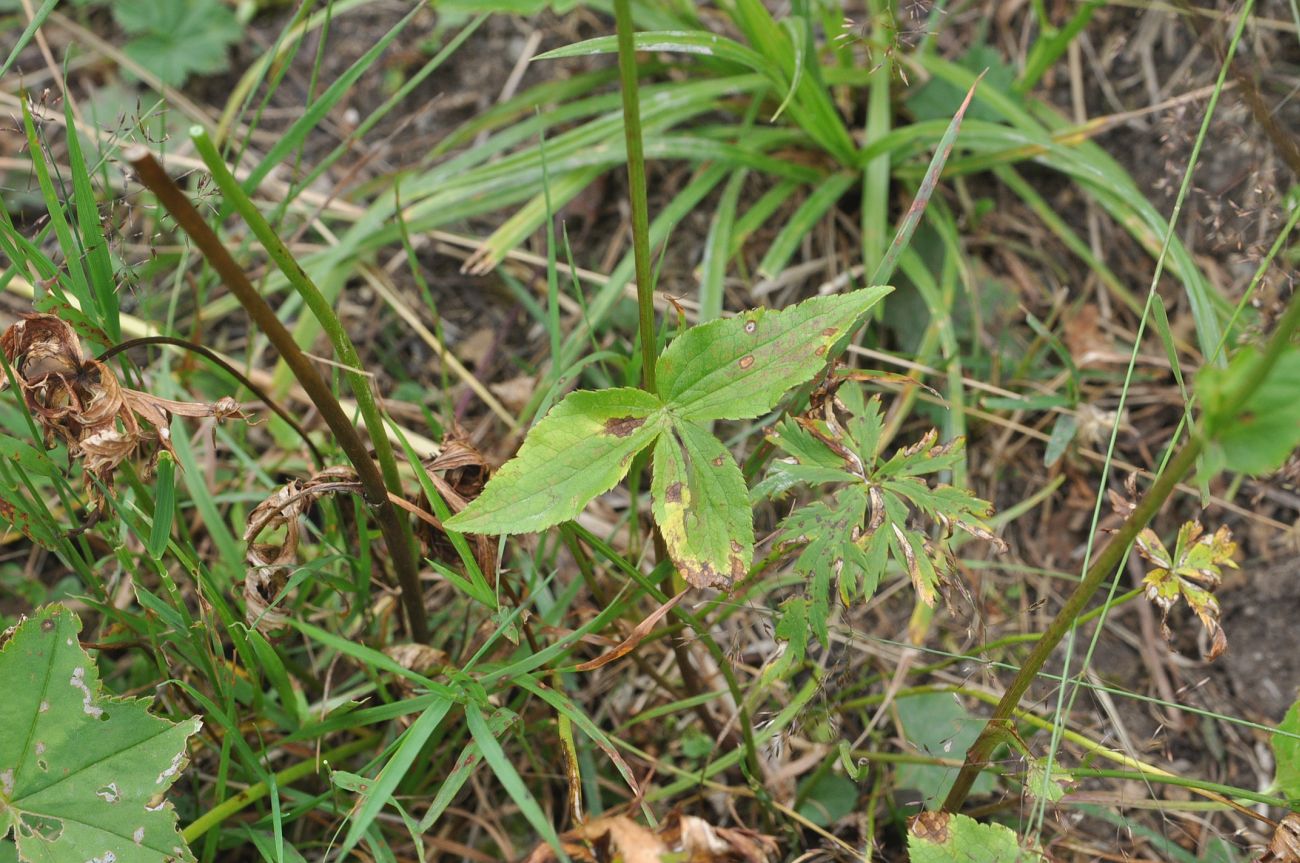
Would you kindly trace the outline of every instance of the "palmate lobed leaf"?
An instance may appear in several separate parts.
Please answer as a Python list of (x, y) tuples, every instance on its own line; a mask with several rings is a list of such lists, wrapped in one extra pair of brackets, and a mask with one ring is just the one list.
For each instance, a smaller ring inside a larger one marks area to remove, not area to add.
[(119, 863), (152, 863), (194, 859), (176, 829), (176, 815), (164, 796), (187, 762), (187, 739), (198, 731), (202, 722), (196, 717), (177, 724), (148, 714), (148, 699), (116, 698), (103, 694), (95, 663), (78, 644), (79, 619), (62, 605), (52, 605), (20, 624), (0, 654), (0, 758), (0, 837), (12, 831), (19, 859), (29, 861), (98, 860)]
[(786, 391), (809, 380), (825, 366), (830, 348), (851, 331), (871, 307), (893, 289), (878, 285), (844, 294), (813, 298), (781, 311), (754, 309), (730, 319), (713, 321), (690, 329), (675, 339), (660, 355), (656, 367), (660, 395), (678, 417), (699, 422), (726, 419), (751, 419), (771, 410)]
[[(833, 388), (810, 416), (780, 423), (767, 438), (790, 457), (778, 465), (789, 480), (815, 484), (840, 483), (831, 505), (817, 500), (795, 511), (782, 523), (781, 541), (803, 546), (793, 568), (807, 577), (812, 623), (821, 641), (827, 642), (825, 618), (829, 611), (830, 584), (836, 581), (844, 604), (873, 594), (891, 558), (908, 573), (920, 600), (931, 606), (937, 601), (941, 586), (954, 567), (947, 537), (955, 527), (1004, 551), (1005, 545), (985, 522), (993, 507), (965, 488), (926, 482), (925, 475), (956, 466), (965, 454), (963, 438), (936, 446), (937, 433), (929, 432), (916, 443), (883, 460), (876, 451), (885, 424), (879, 396), (864, 400), (859, 385)], [(914, 512), (943, 529), (934, 540), (907, 525)], [(792, 482), (759, 486), (783, 493)]]
[(576, 391), (568, 395), (531, 429), (517, 455), (499, 470), (476, 500), (446, 523), (448, 528), (461, 532), (488, 534), (511, 534), (537, 531), (576, 517), (590, 500), (612, 488), (627, 472), (633, 457), (657, 438), (665, 422), (661, 400), (650, 394), (630, 387), (595, 391)]
[(1162, 610), (1162, 632), (1167, 641), (1173, 637), (1168, 624), (1168, 615), (1180, 598), (1184, 599), (1200, 620), (1211, 637), (1211, 648), (1206, 657), (1211, 662), (1227, 649), (1227, 640), (1219, 621), (1219, 604), (1212, 591), (1221, 583), (1221, 567), (1235, 568), (1236, 545), (1228, 528), (1222, 525), (1213, 535), (1204, 535), (1200, 522), (1190, 521), (1183, 524), (1178, 533), (1174, 553), (1170, 553), (1152, 530), (1144, 529), (1137, 538), (1136, 546), (1140, 555), (1154, 566), (1143, 579), (1146, 597)]

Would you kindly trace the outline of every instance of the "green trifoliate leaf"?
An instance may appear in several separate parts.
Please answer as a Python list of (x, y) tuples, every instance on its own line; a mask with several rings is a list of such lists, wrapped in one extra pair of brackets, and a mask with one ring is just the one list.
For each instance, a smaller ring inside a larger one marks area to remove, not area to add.
[(852, 330), (872, 306), (893, 289), (879, 285), (843, 294), (810, 299), (783, 311), (751, 310), (730, 319), (718, 320), (689, 329), (673, 341), (659, 357), (656, 367), (660, 395), (677, 416), (700, 422), (723, 419), (755, 418), (771, 409), (786, 391), (811, 379), (825, 365), (830, 347)]
[(164, 796), (187, 762), (187, 739), (202, 726), (197, 716), (178, 724), (147, 713), (148, 699), (118, 698), (103, 694), (95, 663), (78, 644), (79, 619), (63, 606), (54, 604), (21, 624), (0, 653), (0, 842), (12, 832), (20, 861), (114, 861), (118, 863), (151, 863), (194, 859), (176, 828), (176, 815)]
[(1043, 860), (1042, 854), (1035, 849), (1021, 847), (1016, 834), (1009, 828), (995, 823), (983, 824), (965, 815), (926, 811), (913, 818), (908, 837), (908, 850), (911, 863), (1030, 863)]
[(590, 500), (612, 488), (628, 471), (632, 458), (660, 435), (664, 419), (660, 401), (652, 395), (632, 387), (593, 391), (575, 391), (567, 396), (530, 430), (518, 453), (494, 475), (479, 497), (446, 524), (455, 531), (484, 534), (511, 534), (537, 531), (576, 517)]
[(653, 511), (672, 561), (690, 584), (696, 587), (728, 587), (747, 572), (753, 553), (752, 512), (743, 475), (729, 452), (716, 437), (690, 421), (675, 421), (655, 444), (652, 492)]
[(1203, 424), (1210, 441), (1208, 463), (1212, 470), (1225, 469), (1256, 475), (1266, 474), (1277, 469), (1300, 444), (1300, 350), (1293, 346), (1284, 353), (1258, 388), (1237, 414), (1230, 415), (1234, 395), (1254, 373), (1261, 354), (1253, 348), (1240, 350), (1227, 368), (1205, 367), (1199, 372), (1196, 381), (1196, 391), (1204, 407)]

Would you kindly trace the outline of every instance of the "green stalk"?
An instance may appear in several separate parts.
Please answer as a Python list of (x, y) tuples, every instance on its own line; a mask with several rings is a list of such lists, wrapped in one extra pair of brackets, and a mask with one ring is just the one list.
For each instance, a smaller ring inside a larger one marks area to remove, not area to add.
[[(384, 426), (384, 421), (367, 377), (360, 372), (361, 361), (355, 347), (331, 305), (296, 260), (291, 252), (243, 189), (229, 169), (214, 143), (200, 126), (193, 126), (190, 131), (191, 140), (227, 201), (248, 224), (272, 260), (303, 299), (329, 339), (356, 400), (387, 490), (400, 498), (402, 489), (398, 464)], [(399, 518), (399, 523), (406, 539), (404, 545), (414, 550), (414, 538), (408, 518)], [(404, 593), (408, 585), (402, 584)]]
[[(291, 335), (184, 193), (145, 147), (135, 145), (124, 154), (143, 184), (148, 187), (200, 250), (246, 310), (255, 325), (268, 337), (302, 386), (356, 470), (366, 502), (378, 522), (390, 552), (401, 591), (412, 637), (419, 642), (428, 641), (428, 629), (418, 577), (418, 565), (409, 524), (389, 499), (389, 487), (360, 435), (311, 360), (304, 354)], [(388, 443), (376, 410), (372, 436), (377, 454), (381, 443)], [(371, 395), (367, 386), (355, 387), (358, 404)], [(341, 334), (342, 328), (330, 309), (328, 319)], [(344, 363), (356, 366), (355, 350), (350, 358), (340, 355)], [(393, 486), (393, 494), (400, 494), (400, 485)], [(297, 269), (297, 264), (290, 259), (290, 269)]]
[[(261, 781), (228, 798), (199, 817), (182, 831), (182, 836), (187, 843), (192, 843), (220, 823), (268, 794), (270, 785), (265, 781)], [(379, 739), (379, 735), (373, 734), (337, 747), (316, 758), (304, 760), (274, 774), (276, 788), (289, 785), (318, 770), (319, 766), (331, 762), (338, 762), (371, 746)]]
[(619, 74), (621, 82), (633, 236), (633, 245), (643, 369), (643, 388), (650, 393), (658, 392), (655, 376), (656, 342), (654, 320), (652, 268), (649, 244), (649, 228), (645, 165), (639, 107), (638, 78), (634, 42), (634, 27), (629, 0), (614, 0), (617, 33)]
[[(943, 809), (952, 813), (960, 808), (985, 762), (1011, 725), (1013, 714), (1025, 692), (1061, 640), (1076, 626), (1076, 619), (1097, 590), (1123, 565), (1137, 536), (1149, 523), (1176, 487), (1193, 468), (1206, 442), (1201, 435), (1193, 435), (1171, 459), (1104, 549), (1098, 555), (1079, 584), (1038, 641), (995, 708), (986, 726), (967, 752), (965, 763), (944, 802)], [(1289, 346), (1293, 335), (1300, 330), (1300, 298), (1293, 297), (1256, 363), (1221, 415), (1238, 416)]]

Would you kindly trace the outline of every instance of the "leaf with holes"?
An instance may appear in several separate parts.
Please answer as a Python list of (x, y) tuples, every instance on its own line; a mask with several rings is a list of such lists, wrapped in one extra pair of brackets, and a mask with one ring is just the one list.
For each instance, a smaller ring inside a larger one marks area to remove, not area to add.
[(6, 730), (0, 736), (0, 845), (11, 832), (20, 861), (92, 860), (139, 863), (194, 859), (176, 829), (176, 816), (165, 794), (187, 762), (187, 740), (202, 726), (197, 716), (177, 724), (148, 713), (149, 699), (117, 698), (103, 693), (95, 662), (78, 644), (79, 619), (62, 605), (50, 605), (18, 626), (0, 654), (0, 726)]
[(672, 561), (688, 582), (695, 587), (728, 587), (747, 572), (753, 553), (752, 512), (743, 475), (725, 446), (709, 432), (691, 422), (678, 421), (657, 441), (654, 452), (652, 494), (653, 511)]
[(1139, 554), (1155, 567), (1148, 572), (1143, 582), (1147, 598), (1162, 610), (1162, 632), (1167, 641), (1172, 637), (1167, 621), (1169, 613), (1180, 597), (1184, 599), (1201, 621), (1211, 638), (1211, 648), (1205, 659), (1213, 661), (1227, 649), (1227, 640), (1219, 621), (1219, 604), (1213, 593), (1222, 580), (1221, 567), (1237, 568), (1233, 558), (1237, 549), (1228, 528), (1222, 525), (1214, 535), (1204, 535), (1200, 522), (1188, 521), (1180, 528), (1173, 554), (1168, 551), (1155, 533), (1148, 528), (1139, 533), (1136, 543)]
[(591, 499), (609, 490), (626, 474), (635, 455), (655, 441), (663, 429), (662, 405), (656, 397), (638, 389), (617, 388), (597, 392), (573, 391), (531, 429), (517, 455), (499, 470), (476, 500), (446, 523), (448, 528), (462, 532), (486, 534), (511, 534), (536, 531), (576, 517)]
[(853, 330), (869, 309), (893, 289), (879, 285), (847, 293), (810, 299), (782, 311), (754, 309), (732, 318), (713, 321), (690, 329), (675, 339), (661, 354), (656, 365), (660, 395), (677, 416), (699, 422), (724, 419), (749, 419), (771, 410), (786, 391), (808, 381), (824, 367), (829, 349)]

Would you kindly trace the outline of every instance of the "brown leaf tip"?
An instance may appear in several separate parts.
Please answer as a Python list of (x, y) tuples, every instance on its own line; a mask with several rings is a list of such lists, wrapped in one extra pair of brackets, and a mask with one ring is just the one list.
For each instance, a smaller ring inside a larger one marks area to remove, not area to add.
[(604, 423), (604, 433), (610, 435), (621, 438), (629, 436), (637, 429), (644, 425), (645, 419), (631, 416), (617, 418), (611, 418)]

